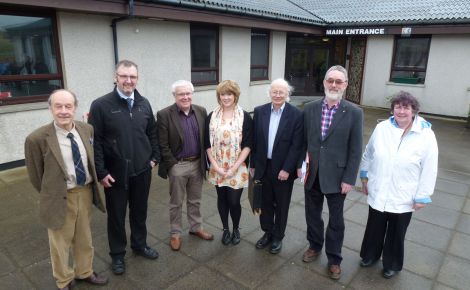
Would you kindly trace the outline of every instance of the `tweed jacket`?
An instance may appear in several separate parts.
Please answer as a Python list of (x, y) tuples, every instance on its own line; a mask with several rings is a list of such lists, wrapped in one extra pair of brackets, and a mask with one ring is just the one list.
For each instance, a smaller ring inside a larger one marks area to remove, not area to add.
[[(178, 114), (178, 109), (176, 104), (173, 104), (157, 112), (157, 127), (159, 140), (161, 159), (158, 171), (159, 176), (166, 179), (169, 171), (173, 165), (177, 164), (176, 154), (181, 151), (183, 147), (184, 137), (183, 131)], [(197, 105), (192, 104), (190, 108), (194, 111), (199, 129), (200, 153), (201, 173), (205, 176), (207, 165), (205, 148), (204, 144), (205, 128), (205, 121), (207, 116), (207, 112), (205, 108)]]
[[(67, 172), (60, 149), (54, 125), (55, 124), (51, 123), (34, 131), (26, 138), (25, 145), (25, 157), (26, 165), (30, 180), (35, 189), (39, 192), (39, 214), (41, 223), (51, 229), (59, 229), (64, 225), (67, 208)], [(93, 200), (93, 204), (103, 212), (105, 212), (104, 199), (98, 188), (98, 181), (95, 170), (93, 148), (93, 127), (87, 124), (79, 121), (74, 121), (76, 130), (79, 134), (87, 153), (88, 163), (88, 169), (93, 179), (92, 184)]]
[[(363, 112), (359, 107), (352, 103), (343, 99), (338, 107), (325, 137), (322, 140), (321, 131), (322, 105), (323, 99), (306, 104), (304, 110), (304, 147), (308, 153), (310, 158), (310, 168), (309, 177), (305, 185), (306, 189), (311, 189), (314, 183), (315, 177), (319, 171), (319, 181), (322, 192), (326, 194), (331, 193), (337, 193), (341, 192), (341, 183), (343, 182), (351, 185), (355, 185), (358, 170), (361, 159), (362, 153)], [(301, 156), (302, 160), (306, 156)]]

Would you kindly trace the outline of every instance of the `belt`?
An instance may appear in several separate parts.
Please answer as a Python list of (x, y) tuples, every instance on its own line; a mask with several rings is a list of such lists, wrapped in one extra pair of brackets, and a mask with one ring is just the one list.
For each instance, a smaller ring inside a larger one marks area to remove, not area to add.
[(199, 156), (193, 156), (189, 157), (181, 158), (177, 161), (188, 161), (190, 162), (195, 161), (199, 159)]

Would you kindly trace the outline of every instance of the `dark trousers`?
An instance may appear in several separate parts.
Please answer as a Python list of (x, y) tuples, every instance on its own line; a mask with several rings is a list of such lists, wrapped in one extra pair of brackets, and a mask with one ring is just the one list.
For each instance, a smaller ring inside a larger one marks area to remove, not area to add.
[[(305, 189), (305, 206), (307, 229), (307, 238), (310, 244), (310, 248), (316, 251), (321, 251), (324, 243), (329, 265), (340, 265), (342, 260), (341, 251), (343, 243), (345, 226), (344, 223), (343, 212), (344, 200), (346, 195), (339, 193), (333, 193), (325, 194), (321, 192), (318, 178), (316, 178), (314, 184), (310, 190)], [(322, 217), (322, 213), (324, 197), (326, 197), (329, 210), (329, 220), (325, 235), (324, 233), (324, 223)]]
[(274, 176), (272, 172), (271, 162), (268, 160), (264, 176), (262, 179), (262, 200), (260, 220), (261, 229), (265, 232), (271, 234), (274, 239), (283, 240), (287, 224), (288, 215), (292, 192), (294, 179), (291, 178), (285, 181), (280, 181), (277, 177), (277, 175)]
[(228, 222), (229, 213), (232, 219), (233, 228), (238, 229), (242, 211), (240, 202), (243, 189), (244, 188), (236, 189), (226, 186), (221, 186), (223, 187), (216, 186), (217, 196), (217, 203), (219, 214), (221, 218), (222, 224), (224, 229), (229, 229)]
[(402, 270), (404, 254), (404, 241), (407, 229), (412, 216), (412, 212), (400, 213), (381, 212), (376, 210), (369, 206), (369, 211), (367, 223), (360, 254), (361, 258), (367, 260), (378, 260), (382, 253), (383, 257), (383, 265), (384, 269), (398, 271)]
[(147, 233), (146, 224), (148, 201), (149, 192), (151, 180), (151, 170), (148, 170), (134, 177), (129, 177), (128, 186), (128, 191), (123, 187), (114, 186), (109, 188), (105, 188), (107, 214), (108, 218), (107, 221), (108, 239), (111, 257), (120, 258), (124, 257), (127, 242), (125, 226), (125, 222), (127, 206), (129, 203), (129, 218), (131, 233), (131, 248), (135, 250), (140, 250), (146, 247), (146, 241)]

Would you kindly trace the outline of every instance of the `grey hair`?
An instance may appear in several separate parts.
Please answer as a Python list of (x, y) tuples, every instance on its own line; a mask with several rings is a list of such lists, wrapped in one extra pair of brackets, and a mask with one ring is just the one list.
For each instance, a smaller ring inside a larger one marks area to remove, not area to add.
[(118, 70), (121, 66), (128, 67), (135, 67), (138, 72), (138, 68), (137, 64), (132, 61), (128, 60), (122, 60), (118, 62), (115, 67), (115, 72), (116, 74)]
[(325, 75), (324, 80), (326, 80), (329, 73), (333, 71), (338, 71), (342, 73), (345, 77), (345, 81), (348, 81), (348, 73), (346, 69), (342, 66), (340, 65), (336, 65), (331, 67), (327, 70), (327, 71)]
[(272, 81), (269, 87), (268, 94), (269, 96), (273, 86), (276, 85), (280, 85), (286, 88), (288, 92), (288, 97), (290, 96), (294, 89), (286, 80), (282, 78), (279, 78)]
[(194, 93), (194, 88), (193, 84), (189, 81), (185, 80), (178, 80), (173, 83), (171, 87), (172, 94), (175, 95), (177, 87), (189, 87), (192, 93), (193, 91)]
[(65, 89), (55, 89), (49, 96), (48, 101), (48, 105), (51, 106), (52, 104), (52, 98), (54, 94), (62, 92), (66, 92), (72, 95), (74, 100), (74, 106), (77, 107), (78, 107), (78, 99), (76, 95), (76, 94), (69, 90)]

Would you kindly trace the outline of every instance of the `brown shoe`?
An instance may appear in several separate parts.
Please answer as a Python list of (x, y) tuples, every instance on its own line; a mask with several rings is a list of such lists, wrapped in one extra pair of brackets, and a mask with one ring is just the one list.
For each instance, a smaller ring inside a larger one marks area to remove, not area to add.
[(204, 240), (213, 240), (214, 237), (213, 234), (209, 233), (210, 232), (205, 231), (202, 229), (199, 230), (195, 232), (191, 232), (190, 230), (189, 234), (194, 235)]
[(82, 279), (76, 279), (78, 280), (86, 282), (93, 285), (106, 285), (108, 282), (108, 278), (104, 276), (98, 275), (97, 273), (93, 272), (89, 277)]
[(340, 265), (329, 265), (328, 270), (328, 274), (331, 279), (336, 280), (340, 279), (341, 274), (341, 270)]
[(170, 240), (170, 246), (173, 251), (179, 251), (181, 247), (181, 238), (178, 236), (172, 236)]
[(306, 263), (309, 263), (317, 259), (321, 252), (317, 251), (314, 250), (309, 248), (308, 250), (304, 252), (302, 260)]
[(58, 288), (58, 290), (72, 290), (74, 285), (74, 281), (72, 281), (64, 287), (62, 288)]

